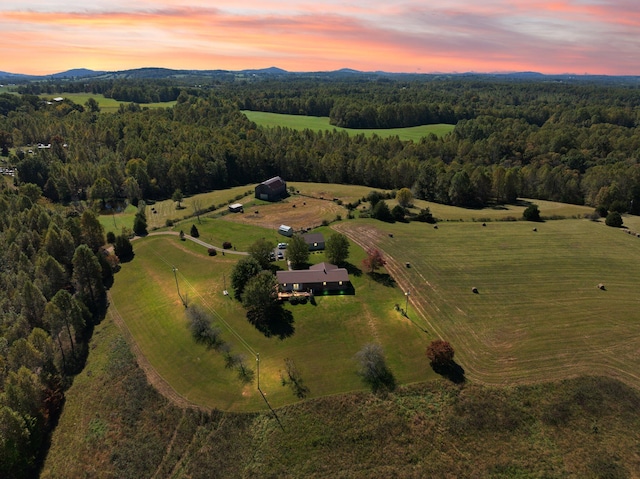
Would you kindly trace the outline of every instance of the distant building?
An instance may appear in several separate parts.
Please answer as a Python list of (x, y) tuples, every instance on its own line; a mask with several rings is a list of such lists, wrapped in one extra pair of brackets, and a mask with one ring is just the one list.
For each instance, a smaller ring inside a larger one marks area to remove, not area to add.
[(235, 203), (228, 206), (229, 211), (232, 212), (236, 213), (239, 212), (243, 212), (243, 205), (240, 203)]
[(325, 249), (325, 243), (324, 236), (320, 233), (310, 233), (302, 235), (302, 236), (305, 241), (308, 245), (309, 251), (316, 251)]
[(323, 262), (312, 266), (307, 270), (300, 270), (278, 271), (276, 273), (279, 291), (287, 293), (300, 292), (308, 292), (314, 294), (322, 294), (326, 292), (346, 292), (352, 289), (347, 270), (332, 264)]
[(287, 196), (286, 183), (281, 177), (277, 176), (258, 184), (255, 188), (255, 198), (268, 201), (277, 201)]

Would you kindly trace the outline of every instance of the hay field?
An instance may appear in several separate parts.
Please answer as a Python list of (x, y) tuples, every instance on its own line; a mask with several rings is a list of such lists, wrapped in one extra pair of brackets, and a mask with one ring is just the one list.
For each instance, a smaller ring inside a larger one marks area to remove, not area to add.
[[(83, 106), (89, 98), (95, 99), (100, 107), (101, 112), (108, 113), (117, 112), (121, 104), (131, 103), (116, 100), (111, 98), (107, 98), (100, 94), (76, 93), (65, 93), (60, 96), (62, 96), (69, 99), (75, 103)], [(169, 108), (174, 106), (177, 102), (173, 101), (172, 102), (152, 103), (142, 103), (139, 105), (143, 108)]]
[(396, 136), (401, 140), (406, 141), (411, 140), (417, 142), (421, 138), (431, 134), (438, 136), (442, 136), (454, 130), (455, 125), (443, 124), (424, 125), (414, 127), (383, 129), (354, 129), (337, 127), (329, 123), (329, 117), (316, 117), (301, 115), (293, 115), (254, 111), (242, 110), (248, 119), (259, 125), (266, 127), (272, 127), (279, 126), (297, 130), (303, 130), (308, 129), (318, 131), (329, 130), (344, 131), (351, 135), (355, 135), (362, 134), (368, 137), (375, 135), (384, 138)]
[(227, 221), (256, 226), (273, 230), (284, 224), (291, 226), (295, 230), (319, 227), (323, 220), (332, 221), (340, 214), (345, 219), (347, 212), (345, 208), (330, 200), (322, 200), (317, 198), (294, 195), (284, 200), (274, 203), (259, 204), (245, 209), (245, 213), (231, 214), (226, 215), (221, 218)]
[[(369, 220), (340, 223), (336, 228), (364, 247), (376, 245), (386, 253), (389, 261), (386, 267), (401, 288), (411, 291), (409, 314), (418, 317), (430, 332), (452, 342), (458, 359), (471, 380), (481, 383), (499, 385), (557, 380), (584, 374), (599, 374), (616, 377), (636, 387), (640, 387), (640, 294), (640, 239), (605, 226), (603, 222), (583, 220), (565, 220), (534, 224), (526, 222), (493, 222), (484, 227), (478, 223), (441, 223), (437, 230), (428, 225), (404, 224), (385, 225)], [(606, 285), (604, 292), (596, 287), (599, 283)], [(479, 294), (472, 294), (472, 287), (478, 288)]]

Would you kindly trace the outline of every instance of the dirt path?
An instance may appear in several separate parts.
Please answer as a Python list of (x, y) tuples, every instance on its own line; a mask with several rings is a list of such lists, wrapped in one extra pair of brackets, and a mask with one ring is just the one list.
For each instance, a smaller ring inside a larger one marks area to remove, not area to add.
[[(250, 253), (245, 252), (222, 248), (212, 245), (190, 235), (184, 234), (184, 238), (202, 246), (209, 249), (213, 249), (217, 251), (232, 254), (242, 255), (246, 256)], [(146, 237), (151, 236), (166, 235), (179, 236), (179, 233), (174, 231), (157, 231), (149, 233)], [(137, 236), (132, 239), (137, 240), (144, 237)]]

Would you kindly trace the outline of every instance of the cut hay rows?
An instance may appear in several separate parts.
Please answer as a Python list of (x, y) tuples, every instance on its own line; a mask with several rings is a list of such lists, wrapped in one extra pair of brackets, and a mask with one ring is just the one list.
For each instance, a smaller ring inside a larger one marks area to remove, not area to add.
[[(454, 345), (456, 356), (471, 380), (488, 384), (508, 384), (561, 379), (583, 374), (612, 375), (640, 388), (640, 297), (636, 287), (640, 282), (640, 268), (629, 268), (630, 264), (640, 264), (640, 253), (633, 238), (600, 224), (584, 220), (545, 222), (535, 234), (526, 223), (493, 223), (489, 229), (470, 223), (442, 224), (438, 231), (426, 226), (396, 224), (388, 226), (378, 222), (344, 222), (334, 227), (365, 248), (375, 246), (384, 251), (388, 262), (386, 267), (402, 289), (411, 291), (409, 312), (416, 312), (431, 336), (446, 339)], [(595, 288), (599, 283), (606, 284), (606, 292)], [(478, 294), (471, 294), (471, 287), (478, 287)], [(411, 268), (404, 267), (405, 262), (410, 262)]]

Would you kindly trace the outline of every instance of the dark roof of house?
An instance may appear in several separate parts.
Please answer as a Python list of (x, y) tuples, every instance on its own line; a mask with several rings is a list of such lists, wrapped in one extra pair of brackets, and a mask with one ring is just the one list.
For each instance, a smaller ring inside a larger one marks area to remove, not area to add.
[(282, 178), (278, 176), (271, 178), (261, 183), (261, 185), (263, 185), (267, 187), (272, 190), (274, 190), (282, 187), (286, 185), (286, 184)]
[(307, 270), (277, 271), (276, 276), (279, 284), (290, 283), (312, 283), (349, 281), (347, 270), (328, 263), (320, 263), (312, 266)]
[(303, 235), (302, 234), (303, 238), (307, 244), (319, 243), (324, 242), (324, 236), (320, 233), (309, 233)]

